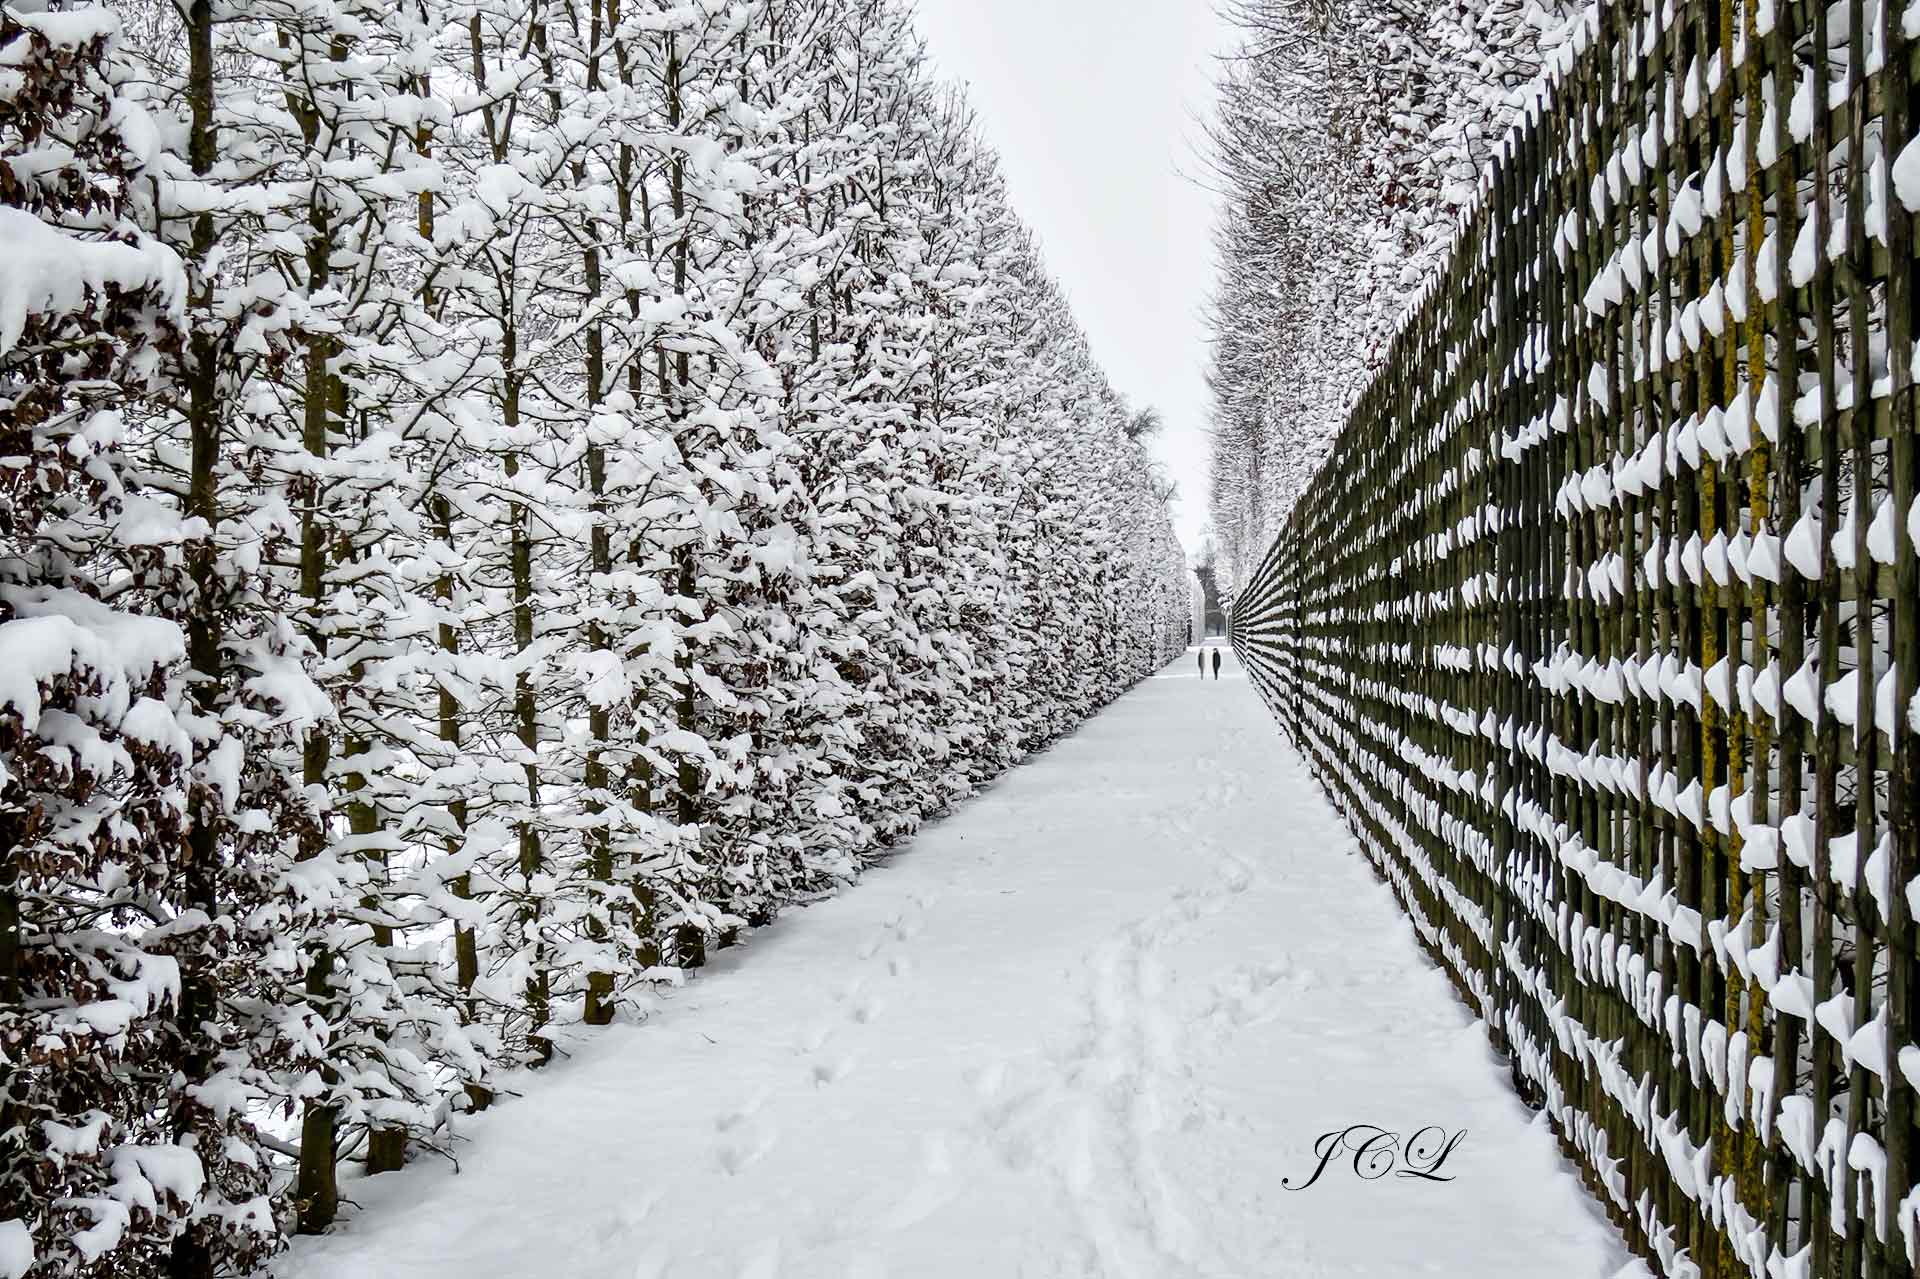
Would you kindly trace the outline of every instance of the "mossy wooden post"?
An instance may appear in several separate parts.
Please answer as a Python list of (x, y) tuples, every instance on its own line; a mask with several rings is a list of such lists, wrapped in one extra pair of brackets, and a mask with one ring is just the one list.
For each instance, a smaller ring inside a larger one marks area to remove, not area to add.
[[(1877, 734), (1873, 727), (1878, 641), (1874, 630), (1880, 592), (1868, 538), (1874, 511), (1877, 467), (1872, 345), (1879, 327), (1869, 294), (1871, 269), (1864, 209), (1866, 197), (1866, 131), (1869, 108), (1866, 51), (1869, 12), (1856, 0), (1851, 6), (1847, 45), (1848, 131), (1845, 158), (1847, 204), (1845, 260), (1833, 268), (1847, 295), (1848, 362), (1851, 372), (1849, 529), (1835, 527), (1832, 536), (1850, 540), (1854, 589), (1852, 746), (1854, 769), (1854, 938), (1852, 971), (1853, 1025), (1864, 1025), (1876, 1018), (1876, 970), (1882, 969), (1884, 932), (1876, 892), (1870, 890), (1871, 862), (1880, 834)], [(1872, 1171), (1863, 1169), (1850, 1181), (1854, 1195), (1865, 1200), (1854, 1229), (1849, 1231), (1847, 1266), (1874, 1279), (1887, 1274), (1892, 1204), (1874, 1188)], [(1881, 1082), (1854, 1053), (1849, 1052), (1847, 1121), (1849, 1151), (1859, 1135), (1871, 1139), (1869, 1107), (1885, 1113), (1887, 1101)]]
[[(1745, 627), (1745, 639), (1732, 648), (1736, 666), (1728, 679), (1735, 696), (1734, 723), (1735, 746), (1728, 791), (1734, 817), (1732, 865), (1734, 876), (1728, 927), (1747, 920), (1746, 944), (1751, 947), (1765, 944), (1769, 908), (1764, 865), (1748, 880), (1741, 878), (1746, 844), (1738, 819), (1741, 804), (1758, 797), (1764, 807), (1749, 819), (1766, 825), (1765, 798), (1769, 792), (1771, 739), (1768, 720), (1753, 707), (1739, 680), (1738, 663), (1744, 663), (1748, 674), (1764, 670), (1770, 655), (1766, 580), (1748, 575), (1743, 592), (1746, 609), (1733, 621), (1736, 638)], [(1759, 135), (1764, 122), (1763, 76), (1770, 60), (1771, 48), (1759, 31), (1754, 6), (1749, 2), (1723, 25), (1723, 43), (1731, 44), (1728, 26), (1738, 20), (1748, 54), (1737, 89), (1748, 128), (1736, 135), (1729, 119), (1723, 126), (1724, 160), (1720, 167), (1730, 193), (1722, 245), (1722, 278), (1751, 279), (1755, 251), (1765, 234), (1765, 182), (1758, 163)], [(1765, 322), (1760, 307), (1753, 305), (1742, 322), (1728, 283), (1726, 406), (1751, 405), (1767, 373)], [(1735, 1079), (1729, 1075), (1729, 1102), (1741, 1117), (1737, 1186), (1741, 1202), (1762, 1226), (1769, 1224), (1766, 1150), (1754, 1120), (1750, 1071)], [(1769, 524), (1771, 451), (1766, 436), (1752, 426), (1748, 409), (1750, 445), (1741, 473), (1745, 493), (1743, 533), (1750, 538), (1764, 534)], [(1766, 1041), (1765, 994), (1750, 978), (1729, 987), (1727, 1024), (1746, 1036), (1750, 1054), (1758, 1054)], [(1746, 175), (1745, 199), (1740, 201), (1730, 176), (1736, 167)], [(1735, 590), (1742, 579), (1736, 567)]]
[[(1911, 714), (1902, 714), (1920, 694), (1920, 563), (1912, 539), (1895, 536), (1890, 622), (1894, 723), (1875, 727), (1888, 733), (1887, 823), (1890, 836), (1888, 915), (1885, 922), (1888, 963), (1886, 995), (1890, 1042), (1905, 1045), (1915, 1039), (1915, 1000), (1920, 981), (1914, 949), (1914, 922), (1905, 888), (1919, 869), (1920, 814), (1920, 743)], [(1902, 199), (1890, 199), (1886, 206), (1886, 302), (1888, 367), (1891, 394), (1888, 409), (1887, 496), (1893, 516), (1915, 509), (1917, 493), (1913, 343), (1917, 295), (1913, 220)], [(1909, 73), (1913, 47), (1890, 5), (1882, 5), (1877, 38), (1888, 56), (1877, 77), (1882, 109), (1882, 156), (1898, 156), (1912, 140), (1917, 107)], [(1915, 1112), (1913, 1086), (1889, 1078), (1885, 1132), (1887, 1187), (1894, 1192), (1914, 1182)], [(1892, 1274), (1912, 1275), (1897, 1227), (1892, 1235)]]
[[(1805, 464), (1804, 435), (1791, 427), (1792, 404), (1800, 366), (1799, 291), (1781, 287), (1769, 308), (1759, 282), (1760, 246), (1770, 234), (1776, 247), (1795, 243), (1800, 222), (1794, 149), (1787, 113), (1775, 111), (1771, 141), (1776, 163), (1765, 170), (1758, 164), (1763, 120), (1749, 128), (1752, 196), (1772, 225), (1749, 245), (1747, 274), (1751, 322), (1762, 327), (1771, 349), (1771, 366), (1764, 374), (1782, 414), (1767, 480), (1772, 506), (1767, 520), (1757, 527), (1783, 542), (1802, 514), (1801, 487)], [(1815, 1188), (1789, 1147), (1777, 1140), (1767, 1162), (1772, 1188), (1767, 1225), (1768, 1244), (1785, 1256), (1811, 1245), (1809, 1207)], [(1798, 671), (1805, 655), (1806, 591), (1804, 579), (1784, 563), (1775, 585), (1777, 634), (1771, 668), (1780, 680)], [(1774, 810), (1779, 819), (1799, 813), (1806, 768), (1807, 724), (1776, 700), (1773, 714), (1778, 779)], [(1779, 857), (1777, 909), (1782, 953), (1802, 955), (1809, 897), (1805, 874), (1791, 856)], [(1802, 1023), (1792, 1016), (1775, 1016), (1771, 1044), (1776, 1095), (1793, 1096), (1801, 1079)], [(1793, 66), (1792, 52), (1800, 9), (1782, 5), (1764, 45), (1767, 70), (1778, 96)], [(1797, 1220), (1791, 1215), (1796, 1199), (1803, 1207)], [(1756, 447), (1766, 438), (1755, 424)]]
[[(1820, 398), (1816, 419), (1807, 432), (1818, 462), (1816, 507), (1819, 533), (1814, 551), (1819, 567), (1818, 676), (1815, 699), (1816, 819), (1812, 842), (1814, 916), (1812, 998), (1816, 1008), (1835, 993), (1835, 914), (1829, 905), (1832, 879), (1831, 846), (1838, 809), (1838, 722), (1825, 708), (1826, 686), (1838, 661), (1841, 583), (1828, 535), (1837, 527), (1839, 509), (1838, 434), (1834, 420), (1835, 348), (1831, 275), (1816, 269), (1810, 282), (1809, 308), (1816, 333), (1814, 365)], [(1834, 223), (1826, 174), (1832, 146), (1828, 113), (1815, 109), (1811, 128), (1812, 198), (1809, 210), (1814, 245), (1824, 245)], [(1814, 1273), (1838, 1273), (1842, 1260), (1831, 1218), (1848, 1210), (1844, 1202), (1834, 1203), (1823, 1177), (1808, 1178)], [(1812, 1107), (1818, 1125), (1830, 1114), (1835, 1064), (1833, 1037), (1810, 1025)], [(1828, 82), (1828, 13), (1824, 4), (1811, 4), (1813, 40), (1806, 73), (1817, 86)], [(1799, 418), (1796, 387), (1782, 387), (1784, 431)], [(1782, 292), (1796, 287), (1784, 265), (1777, 285)]]

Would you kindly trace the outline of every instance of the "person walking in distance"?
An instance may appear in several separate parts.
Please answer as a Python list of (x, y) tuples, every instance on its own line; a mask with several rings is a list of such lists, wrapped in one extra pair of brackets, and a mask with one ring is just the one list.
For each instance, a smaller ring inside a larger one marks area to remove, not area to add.
[(1206, 646), (1202, 645), (1197, 652), (1200, 677), (1204, 679), (1207, 672), (1207, 658), (1208, 650)]
[(1217, 682), (1221, 664), (1220, 648), (1216, 647), (1212, 651), (1212, 658), (1211, 660), (1213, 677)]

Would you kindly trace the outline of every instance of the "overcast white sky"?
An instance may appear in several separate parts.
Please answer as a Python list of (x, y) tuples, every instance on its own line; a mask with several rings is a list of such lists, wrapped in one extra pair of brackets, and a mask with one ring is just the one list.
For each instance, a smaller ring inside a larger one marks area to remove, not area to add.
[(1002, 155), (1015, 209), (1040, 237), (1049, 269), (1067, 290), (1099, 361), (1116, 387), (1138, 405), (1154, 404), (1168, 420), (1158, 451), (1181, 488), (1176, 515), (1181, 538), (1191, 550), (1206, 519), (1207, 468), (1204, 303), (1212, 281), (1212, 198), (1185, 175), (1196, 173), (1200, 124), (1210, 105), (1213, 57), (1226, 46), (1225, 30), (1210, 0), (919, 0), (919, 25), (937, 66), (966, 85), (987, 137)]

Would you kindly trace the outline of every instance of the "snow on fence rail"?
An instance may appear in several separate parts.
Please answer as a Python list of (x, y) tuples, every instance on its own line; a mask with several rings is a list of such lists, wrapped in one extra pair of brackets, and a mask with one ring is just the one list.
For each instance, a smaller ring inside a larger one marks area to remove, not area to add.
[(1914, 1168), (1916, 841), (1920, 582), (1916, 582), (1914, 208), (1920, 206), (1919, 5), (1696, 2), (1594, 8), (1502, 148), (1446, 266), (1422, 296), (1331, 455), (1238, 599), (1232, 638), (1277, 718), (1302, 750), (1432, 950), (1489, 1024), (1524, 1096), (1549, 1110), (1561, 1138), (1636, 1249), (1671, 1277), (1911, 1275), (1920, 1203)]

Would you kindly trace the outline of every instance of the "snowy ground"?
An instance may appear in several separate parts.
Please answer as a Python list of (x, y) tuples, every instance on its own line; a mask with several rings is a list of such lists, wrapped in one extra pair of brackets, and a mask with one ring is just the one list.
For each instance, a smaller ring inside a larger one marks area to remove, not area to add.
[[(1191, 655), (918, 839), (846, 895), (790, 916), (730, 952), (646, 1022), (596, 1033), (506, 1104), (467, 1125), (458, 1176), (439, 1160), (347, 1188), (361, 1206), (335, 1236), (301, 1246), (277, 1268), (291, 1279), (797, 1279), (1009, 1279), (1048, 1276), (1270, 1279), (1418, 1275), (1586, 1279), (1614, 1275), (1627, 1259), (1538, 1124), (1509, 1092), (1497, 1062), (1275, 729), (1229, 653), (1221, 681), (1197, 681)], [(1342, 1161), (1301, 1192), (1319, 1134), (1362, 1122), (1405, 1133), (1434, 1124), (1468, 1134), (1440, 1171), (1455, 1180), (1361, 1179)]]

